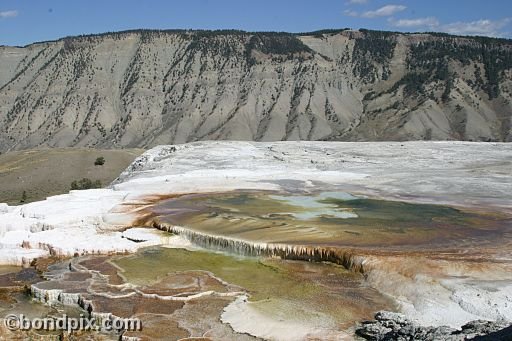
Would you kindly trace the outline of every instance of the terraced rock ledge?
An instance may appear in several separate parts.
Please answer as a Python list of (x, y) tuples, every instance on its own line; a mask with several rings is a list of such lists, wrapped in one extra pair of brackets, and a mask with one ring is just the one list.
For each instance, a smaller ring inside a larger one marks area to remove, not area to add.
[[(378, 301), (381, 310), (397, 311), (419, 326), (460, 328), (473, 320), (512, 321), (511, 207), (512, 197), (512, 145), (500, 143), (428, 142), (390, 143), (283, 142), (279, 143), (229, 142), (199, 142), (191, 144), (155, 147), (138, 158), (106, 189), (78, 191), (19, 206), (0, 205), (0, 263), (27, 266), (39, 257), (91, 257), (92, 261), (123, 254), (122, 266), (110, 268), (109, 283), (98, 281), (108, 294), (96, 298), (99, 312), (135, 314), (129, 300), (139, 296), (141, 309), (159, 309), (162, 304), (148, 304), (156, 297), (145, 297), (135, 290), (164, 297), (175, 296), (170, 287), (160, 288), (168, 293), (149, 292), (158, 279), (145, 283), (134, 275), (136, 269), (151, 277), (156, 273), (163, 278), (170, 272), (188, 284), (192, 277), (220, 292), (241, 292), (251, 284), (238, 276), (244, 272), (230, 273), (225, 269), (250, 266), (263, 277), (290, 274), (293, 283), (302, 283), (306, 277), (313, 285), (305, 288), (297, 284), (285, 309), (301, 313), (291, 322), (279, 314), (282, 302), (273, 300), (263, 286), (246, 290), (249, 296), (198, 298), (196, 303), (211, 311), (222, 335), (283, 339), (292, 330), (301, 331), (302, 335), (332, 336), (334, 332), (349, 337), (354, 331), (354, 315), (370, 320), (375, 312), (365, 308)], [(173, 324), (168, 327), (183, 337), (199, 334), (193, 325), (194, 308), (181, 300), (158, 300), (167, 304), (185, 304), (185, 309), (175, 313), (186, 325)], [(302, 323), (309, 312), (303, 307), (314, 307), (301, 293), (314, 293), (319, 288), (324, 288), (322, 305), (328, 310), (311, 324)], [(50, 281), (35, 285), (46, 292), (33, 291), (39, 297), (51, 297), (61, 303), (80, 301), (77, 295), (68, 295)], [(184, 248), (203, 247), (207, 254), (181, 251), (150, 250), (162, 246)], [(344, 316), (334, 318), (328, 303), (346, 301)], [(218, 251), (248, 256), (247, 264), (237, 258), (219, 259)], [(131, 296), (111, 306), (108, 298), (112, 293)], [(201, 264), (209, 265), (215, 277), (195, 272)], [(209, 259), (238, 264), (233, 267), (216, 267)], [(366, 303), (364, 311), (358, 311), (351, 297)], [(148, 325), (157, 328), (161, 320), (147, 319)], [(77, 285), (78, 294), (95, 292)], [(402, 214), (400, 219), (389, 213), (397, 210)], [(180, 257), (182, 263), (170, 261), (171, 257)], [(148, 267), (147, 263), (156, 259), (161, 262)], [(353, 325), (330, 324), (342, 320)], [(313, 209), (304, 208), (304, 203), (314, 205)], [(69, 276), (84, 276), (79, 271)], [(251, 316), (246, 321), (236, 316)], [(264, 308), (273, 314), (262, 314)], [(262, 325), (273, 327), (262, 331)]]

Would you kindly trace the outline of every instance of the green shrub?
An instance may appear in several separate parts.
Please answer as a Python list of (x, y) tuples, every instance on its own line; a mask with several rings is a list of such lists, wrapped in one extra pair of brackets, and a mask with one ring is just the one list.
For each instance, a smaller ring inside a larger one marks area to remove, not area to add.
[(25, 203), (27, 200), (27, 195), (26, 191), (23, 191), (22, 194), (22, 196), (20, 200), (20, 203)]
[(97, 188), (101, 188), (102, 186), (101, 182), (100, 180), (92, 181), (92, 180), (88, 178), (84, 178), (78, 181), (76, 180), (71, 183), (71, 190), (83, 190)]
[(100, 157), (96, 158), (96, 159), (94, 163), (95, 166), (101, 166), (105, 164), (105, 160), (104, 157)]

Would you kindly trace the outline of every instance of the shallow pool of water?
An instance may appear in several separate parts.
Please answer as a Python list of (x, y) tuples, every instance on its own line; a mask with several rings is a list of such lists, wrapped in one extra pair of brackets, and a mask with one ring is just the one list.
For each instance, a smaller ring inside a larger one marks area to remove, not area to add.
[(361, 274), (348, 271), (342, 267), (332, 264), (291, 261), (274, 259), (242, 257), (204, 251), (190, 251), (182, 249), (150, 248), (129, 256), (117, 257), (112, 262), (121, 269), (122, 275), (126, 281), (140, 285), (148, 285), (162, 279), (170, 273), (180, 273), (190, 271), (207, 271), (226, 282), (239, 287), (250, 295), (249, 301), (258, 310), (270, 317), (287, 316), (289, 320), (304, 321), (318, 319), (318, 325), (328, 325), (333, 328), (342, 325), (348, 327), (355, 321), (371, 317), (375, 309), (390, 309), (394, 307), (392, 301), (366, 285)]
[(342, 192), (324, 192), (305, 195), (295, 195), (283, 193), (238, 192), (192, 195), (161, 201), (150, 209), (156, 216), (157, 221), (215, 235), (227, 236), (251, 241), (264, 242), (315, 244), (338, 246), (394, 247), (445, 246), (473, 245), (474, 241), (487, 242), (499, 239), (512, 223), (504, 217), (494, 213), (487, 214), (462, 211), (448, 206), (421, 204), (371, 199)]

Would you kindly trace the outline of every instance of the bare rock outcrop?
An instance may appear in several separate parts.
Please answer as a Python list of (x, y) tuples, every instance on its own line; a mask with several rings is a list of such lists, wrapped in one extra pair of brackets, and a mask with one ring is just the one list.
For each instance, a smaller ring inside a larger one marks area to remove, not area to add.
[(375, 321), (366, 321), (360, 324), (356, 330), (356, 335), (366, 340), (379, 341), (384, 341), (433, 340), (461, 341), (468, 340), (510, 340), (512, 337), (512, 325), (504, 321), (500, 322), (487, 321), (479, 320), (470, 322), (458, 329), (451, 328), (447, 326), (433, 327), (426, 327), (420, 326), (406, 318), (403, 314), (382, 311), (375, 314)]

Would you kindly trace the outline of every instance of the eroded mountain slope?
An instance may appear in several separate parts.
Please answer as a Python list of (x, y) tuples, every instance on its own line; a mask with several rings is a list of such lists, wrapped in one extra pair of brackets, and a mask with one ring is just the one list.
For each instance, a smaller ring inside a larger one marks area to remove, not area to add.
[(297, 35), (282, 33), (250, 33), (235, 31), (136, 31), (70, 38), (30, 45), (26, 47), (0, 47), (0, 150), (22, 149), (39, 146), (138, 147), (212, 139), (235, 139), (265, 141), (284, 140), (381, 140), (448, 139), (511, 141), (512, 42), (508, 40), (460, 37), (432, 34), (402, 34), (385, 32), (340, 30)]

